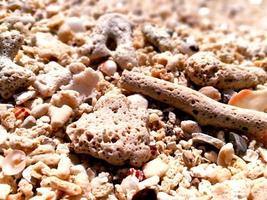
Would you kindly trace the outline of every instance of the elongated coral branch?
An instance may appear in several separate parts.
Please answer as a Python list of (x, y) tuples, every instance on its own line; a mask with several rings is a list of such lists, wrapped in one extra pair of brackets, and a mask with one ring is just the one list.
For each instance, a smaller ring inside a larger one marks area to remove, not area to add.
[(123, 88), (132, 91), (146, 95), (175, 107), (191, 115), (202, 125), (209, 125), (224, 128), (238, 130), (250, 134), (258, 139), (262, 139), (266, 140), (261, 142), (267, 142), (267, 115), (261, 112), (240, 108), (220, 103), (194, 90), (187, 87), (175, 84), (135, 72), (124, 71), (121, 80), (121, 84)]

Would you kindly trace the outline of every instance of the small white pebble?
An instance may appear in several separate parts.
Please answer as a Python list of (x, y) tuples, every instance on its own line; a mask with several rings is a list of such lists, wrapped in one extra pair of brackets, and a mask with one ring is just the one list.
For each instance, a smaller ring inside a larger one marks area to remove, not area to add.
[(112, 60), (108, 60), (104, 62), (105, 63), (100, 64), (99, 69), (104, 73), (109, 76), (112, 76), (117, 70), (117, 64)]
[(168, 166), (164, 161), (159, 158), (155, 158), (157, 159), (152, 160), (145, 164), (145, 167), (144, 165), (143, 170), (145, 177), (150, 178), (148, 177), (157, 176), (162, 177), (166, 172), (168, 170)]
[(11, 186), (7, 184), (0, 184), (0, 192), (1, 190), (0, 195), (0, 199), (7, 199), (7, 197), (11, 191)]
[(146, 109), (148, 106), (148, 102), (146, 98), (139, 94), (133, 94), (135, 95), (131, 95), (127, 97), (130, 102), (136, 106), (140, 108), (141, 107)]
[(159, 176), (153, 176), (151, 177), (146, 179), (138, 184), (139, 189), (141, 190), (148, 187), (154, 186), (158, 184), (160, 180)]

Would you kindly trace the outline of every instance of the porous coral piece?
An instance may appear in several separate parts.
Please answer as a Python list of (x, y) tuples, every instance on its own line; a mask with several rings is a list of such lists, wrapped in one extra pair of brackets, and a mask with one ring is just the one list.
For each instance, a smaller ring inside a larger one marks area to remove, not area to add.
[(51, 62), (50, 62), (46, 65), (44, 71), (46, 72), (43, 74), (39, 74), (36, 79), (36, 80), (33, 85), (38, 92), (44, 97), (49, 97), (53, 95), (59, 88), (60, 86), (65, 85), (71, 80), (72, 76), (71, 77), (71, 72), (57, 63), (53, 61)]
[(15, 31), (10, 31), (12, 32), (4, 32), (0, 34), (0, 90), (0, 96), (5, 99), (7, 99), (11, 97), (16, 91), (20, 89), (25, 88), (32, 84), (35, 79), (35, 76), (33, 72), (16, 64), (12, 61), (18, 52), (23, 42), (23, 37), (19, 32)]
[(262, 177), (262, 178), (257, 179), (253, 181), (253, 185), (251, 189), (250, 198), (252, 198), (254, 200), (262, 200), (266, 199), (267, 195), (267, 179)]
[(219, 89), (240, 89), (252, 87), (265, 82), (267, 79), (267, 72), (260, 68), (251, 66), (240, 66), (232, 64), (227, 64), (222, 62), (218, 59), (215, 56), (212, 52), (200, 52), (193, 55), (187, 59), (185, 71), (190, 80), (197, 85), (204, 86), (213, 86)]
[(107, 95), (101, 97), (96, 104), (94, 108), (94, 112), (83, 116), (77, 121), (71, 124), (67, 128), (67, 132), (77, 153), (85, 153), (104, 160), (114, 165), (122, 165), (128, 163), (134, 166), (140, 166), (148, 160), (151, 156), (150, 147), (148, 146), (149, 140), (149, 134), (146, 126), (147, 114), (147, 110), (142, 107), (138, 107), (130, 102), (125, 95), (108, 93)]
[(116, 13), (110, 13), (102, 16), (98, 19), (97, 24), (94, 30), (92, 37), (92, 45), (86, 46), (82, 48), (82, 53), (89, 56), (90, 60), (96, 60), (105, 57), (112, 56), (115, 62), (123, 69), (131, 69), (132, 67), (137, 65), (137, 62), (135, 53), (132, 42), (132, 30), (131, 25), (124, 15)]
[(243, 108), (252, 109), (260, 111), (265, 112), (267, 111), (267, 101), (266, 103), (267, 97), (267, 89), (257, 90), (255, 91), (247, 89), (243, 89), (245, 90), (242, 90), (236, 94), (232, 96), (228, 103), (228, 104)]
[(41, 58), (47, 61), (54, 60), (56, 60), (55, 59), (60, 61), (64, 56), (70, 54), (71, 50), (70, 46), (67, 45), (56, 39), (53, 35), (49, 33), (38, 32), (35, 34), (36, 46), (38, 47), (35, 47), (36, 51), (40, 58)]
[(63, 107), (50, 106), (48, 110), (48, 115), (50, 116), (51, 120), (51, 124), (52, 128), (56, 129), (59, 128), (63, 127), (64, 125), (69, 119), (73, 113), (72, 108), (66, 105), (61, 106)]
[(59, 107), (64, 106), (62, 105), (67, 105), (71, 107), (72, 108), (77, 108), (81, 103), (81, 101), (79, 97), (79, 92), (72, 90), (62, 90), (52, 96), (51, 100), (51, 104), (56, 106)]
[(82, 191), (81, 187), (73, 183), (59, 179), (60, 178), (55, 177), (51, 176), (53, 177), (48, 177), (43, 179), (40, 184), (44, 187), (50, 187), (54, 189), (56, 189), (62, 191), (71, 196), (76, 195), (78, 195), (82, 193)]
[(218, 183), (212, 186), (212, 199), (216, 200), (235, 199), (248, 199), (249, 193), (250, 195), (251, 182), (248, 180), (228, 180), (221, 183)]
[(174, 49), (173, 48), (171, 37), (171, 36), (167, 31), (166, 29), (157, 27), (157, 26), (150, 24), (145, 24), (143, 27), (142, 31), (147, 41), (154, 45), (157, 48), (162, 52), (170, 50)]
[(150, 97), (171, 105), (193, 116), (200, 125), (209, 125), (217, 127), (239, 130), (249, 134), (255, 137), (264, 143), (267, 143), (267, 117), (265, 113), (252, 110), (244, 109), (220, 103), (196, 91), (184, 86), (178, 85), (155, 78), (144, 75), (137, 72), (132, 72), (124, 71), (121, 78), (121, 86), (125, 89), (135, 92), (150, 96)]
[(92, 188), (92, 192), (95, 197), (98, 198), (104, 198), (108, 196), (112, 191), (113, 190), (113, 186), (110, 182), (109, 184), (108, 175), (110, 174), (106, 173), (103, 172), (101, 173), (91, 181)]
[(62, 90), (73, 90), (79, 93), (80, 97), (80, 100), (83, 100), (87, 98), (91, 98), (96, 96), (95, 90), (100, 78), (97, 72), (90, 68), (86, 68), (86, 69), (77, 74), (73, 75), (72, 79), (68, 85), (64, 86), (61, 87)]

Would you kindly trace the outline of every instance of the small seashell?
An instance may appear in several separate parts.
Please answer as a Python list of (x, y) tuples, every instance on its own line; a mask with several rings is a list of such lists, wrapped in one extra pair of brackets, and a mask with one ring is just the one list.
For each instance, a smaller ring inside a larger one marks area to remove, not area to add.
[(267, 111), (267, 105), (266, 101), (267, 97), (267, 89), (257, 90), (255, 91), (247, 89), (243, 89), (245, 90), (242, 90), (238, 93), (232, 96), (228, 104), (243, 108), (256, 110), (260, 111), (265, 112)]
[(248, 162), (253, 162), (257, 160), (258, 160), (259, 155), (258, 154), (258, 153), (253, 150), (249, 149), (247, 149), (246, 153), (243, 157), (244, 160)]
[(5, 175), (14, 175), (18, 174), (23, 171), (26, 166), (26, 155), (23, 151), (19, 150), (13, 150), (7, 154), (3, 161), (4, 164), (3, 165), (2, 170)]

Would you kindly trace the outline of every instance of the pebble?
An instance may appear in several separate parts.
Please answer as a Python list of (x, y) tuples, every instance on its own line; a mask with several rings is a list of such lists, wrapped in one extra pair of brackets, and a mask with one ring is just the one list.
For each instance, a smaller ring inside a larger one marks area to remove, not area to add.
[(35, 124), (36, 126), (36, 120), (33, 116), (29, 115), (31, 116), (26, 117), (21, 125), (21, 127), (26, 128), (30, 128), (34, 126)]
[(173, 200), (176, 199), (172, 196), (164, 192), (158, 192), (157, 197), (158, 200)]
[(233, 144), (235, 152), (235, 154), (239, 156), (245, 154), (247, 150), (248, 147), (247, 144), (246, 140), (241, 136), (235, 133), (231, 132), (229, 134), (229, 142)]
[(183, 120), (185, 121), (181, 121), (181, 128), (184, 132), (191, 133), (197, 133), (201, 132), (201, 129), (197, 122), (190, 120)]
[(218, 149), (222, 148), (224, 144), (224, 142), (219, 139), (216, 138), (206, 134), (200, 133), (193, 133), (192, 136), (193, 143), (195, 143), (200, 142), (209, 144), (217, 148)]
[(263, 161), (267, 163), (267, 150), (260, 147), (259, 149), (258, 147), (258, 151), (260, 155), (260, 156), (263, 160)]
[(157, 200), (157, 194), (155, 190), (150, 188), (146, 188), (144, 189), (139, 191), (133, 196), (132, 200), (146, 200), (144, 199), (151, 200)]
[(204, 155), (205, 158), (214, 163), (217, 161), (217, 157), (218, 157), (217, 153), (215, 151), (211, 151), (209, 152), (205, 152)]
[(142, 189), (154, 186), (158, 184), (160, 180), (159, 176), (153, 176), (151, 177), (146, 179), (141, 182), (139, 182), (138, 186), (141, 191)]
[(267, 179), (265, 178), (259, 178), (254, 181), (254, 184), (251, 189), (251, 195), (250, 193), (251, 199), (256, 200), (266, 200), (267, 198)]
[(66, 19), (65, 22), (69, 27), (70, 27), (71, 31), (76, 32), (82, 32), (86, 31), (85, 25), (84, 25), (85, 20), (81, 18), (77, 17), (70, 17)]
[(132, 95), (131, 95), (127, 97), (129, 101), (133, 104), (138, 107), (142, 107), (146, 109), (148, 107), (148, 103), (147, 99), (143, 96), (139, 94), (134, 94)]
[(188, 168), (190, 168), (194, 167), (196, 163), (195, 164), (195, 159), (193, 154), (192, 152), (188, 150), (189, 151), (183, 151), (182, 155), (184, 163)]
[(99, 69), (108, 76), (110, 76), (114, 75), (115, 72), (117, 72), (117, 64), (112, 60), (108, 60), (104, 62), (105, 63), (100, 64)]
[(231, 164), (234, 156), (235, 155), (233, 145), (234, 144), (228, 143), (226, 144), (220, 149), (217, 160), (217, 164), (223, 166), (227, 166)]
[(230, 180), (219, 183), (218, 183), (213, 186), (212, 187), (212, 199), (215, 200), (236, 200), (240, 199), (244, 200), (249, 198), (248, 197), (250, 192), (250, 182), (246, 180)]
[(157, 158), (153, 160), (148, 162), (148, 164), (147, 162), (143, 168), (143, 172), (146, 178), (152, 177), (153, 176), (157, 176), (161, 177), (164, 176), (168, 169), (168, 165), (163, 161), (159, 158)]
[(204, 86), (206, 87), (202, 87), (199, 91), (201, 93), (209, 97), (214, 100), (219, 101), (221, 100), (221, 93), (215, 88), (211, 86)]

